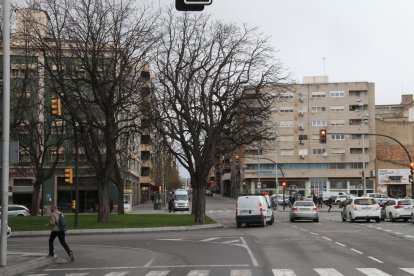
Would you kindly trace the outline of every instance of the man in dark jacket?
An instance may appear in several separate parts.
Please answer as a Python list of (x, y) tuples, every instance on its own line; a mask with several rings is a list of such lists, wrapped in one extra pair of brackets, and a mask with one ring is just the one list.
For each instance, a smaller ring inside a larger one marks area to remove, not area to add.
[(327, 204), (329, 208), (328, 211), (329, 213), (332, 207), (333, 201), (333, 197), (331, 196), (328, 200)]

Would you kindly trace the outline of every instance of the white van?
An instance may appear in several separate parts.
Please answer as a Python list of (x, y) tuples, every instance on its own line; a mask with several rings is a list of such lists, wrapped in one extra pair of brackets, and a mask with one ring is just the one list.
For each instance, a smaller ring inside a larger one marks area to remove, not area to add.
[(179, 210), (184, 210), (188, 211), (190, 210), (189, 205), (189, 196), (187, 190), (183, 189), (176, 189), (174, 193), (174, 211)]
[(274, 221), (274, 217), (272, 208), (269, 201), (265, 196), (259, 195), (248, 195), (246, 196), (240, 196), (237, 201), (236, 212), (236, 218), (237, 228), (241, 227), (241, 224), (244, 223), (248, 226), (251, 224), (261, 224), (264, 228), (267, 224), (272, 225)]

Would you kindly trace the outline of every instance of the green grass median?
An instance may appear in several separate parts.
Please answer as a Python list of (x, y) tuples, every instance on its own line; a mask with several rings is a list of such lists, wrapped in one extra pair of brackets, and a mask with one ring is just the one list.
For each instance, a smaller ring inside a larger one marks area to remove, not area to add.
[[(187, 214), (183, 215), (155, 214), (137, 214), (115, 215), (110, 215), (108, 223), (97, 223), (97, 214), (89, 215), (85, 215), (79, 215), (78, 226), (77, 228), (74, 227), (74, 215), (64, 215), (70, 229), (102, 229), (123, 228), (140, 228), (161, 227), (184, 226), (201, 225), (194, 221), (194, 215)], [(18, 217), (8, 216), (8, 224), (11, 228), (12, 232), (23, 231), (33, 231), (50, 230), (44, 225), (48, 224), (49, 216), (36, 216)], [(216, 222), (207, 216), (205, 224), (212, 224)]]

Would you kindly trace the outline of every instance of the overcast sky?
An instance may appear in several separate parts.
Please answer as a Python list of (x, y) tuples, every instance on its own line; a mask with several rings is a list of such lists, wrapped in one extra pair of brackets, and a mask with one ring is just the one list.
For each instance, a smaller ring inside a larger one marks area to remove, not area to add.
[[(397, 104), (401, 102), (401, 94), (414, 94), (414, 0), (213, 0), (213, 5), (205, 7), (204, 12), (211, 14), (213, 18), (238, 24), (246, 23), (251, 26), (257, 26), (263, 34), (270, 35), (273, 47), (278, 51), (277, 56), (283, 64), (289, 70), (296, 81), (302, 82), (303, 76), (325, 75), (329, 76), (329, 81), (334, 82), (366, 81), (375, 83), (376, 97), (375, 104)], [(151, 0), (157, 3), (174, 3), (174, 0)]]
[[(246, 23), (251, 26), (257, 26), (263, 34), (270, 35), (273, 47), (278, 51), (277, 56), (283, 64), (289, 70), (296, 81), (302, 82), (303, 76), (325, 75), (329, 76), (329, 81), (336, 82), (367, 81), (375, 83), (376, 95), (376, 104), (400, 104), (402, 94), (414, 94), (414, 0), (213, 0), (213, 5), (205, 7), (203, 12), (211, 14), (213, 18), (238, 24)], [(169, 4), (175, 0), (149, 0), (155, 3)]]

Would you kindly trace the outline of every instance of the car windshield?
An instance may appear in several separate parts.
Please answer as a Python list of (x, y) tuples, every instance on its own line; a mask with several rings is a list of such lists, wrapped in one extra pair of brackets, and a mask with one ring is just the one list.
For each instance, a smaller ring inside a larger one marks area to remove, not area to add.
[(366, 198), (362, 199), (356, 199), (354, 200), (354, 204), (359, 205), (372, 205), (376, 204), (376, 203), (375, 199), (371, 198)]
[(177, 195), (176, 193), (175, 198), (175, 200), (188, 200), (188, 196), (186, 195)]
[(296, 202), (295, 205), (298, 206), (312, 206), (314, 205), (313, 202), (307, 201), (303, 201), (299, 202)]

